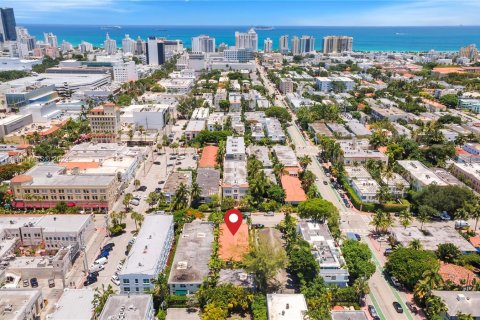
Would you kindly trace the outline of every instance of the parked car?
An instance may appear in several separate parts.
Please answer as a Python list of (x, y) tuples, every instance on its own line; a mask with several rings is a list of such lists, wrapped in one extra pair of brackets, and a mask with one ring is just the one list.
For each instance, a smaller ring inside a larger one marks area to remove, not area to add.
[(99, 265), (103, 265), (107, 263), (108, 261), (107, 257), (102, 257), (100, 258), (96, 260), (95, 260), (94, 264)]
[(392, 276), (391, 278), (390, 276), (390, 279), (394, 287), (395, 286), (397, 288), (398, 288), (402, 287), (401, 283), (398, 280), (398, 279)]
[(143, 185), (141, 186), (136, 190), (141, 191), (143, 192), (147, 190), (147, 187)]
[(29, 281), (30, 280), (26, 279), (24, 280), (23, 281), (23, 287), (28, 287), (29, 285)]
[(156, 165), (160, 165), (162, 163), (159, 161), (154, 161), (153, 163)]
[(118, 286), (120, 285), (120, 281), (118, 276), (114, 275), (111, 277), (111, 280), (114, 284)]
[(157, 193), (161, 193), (162, 192), (162, 188), (158, 187), (156, 188), (155, 189), (156, 194)]
[(30, 280), (30, 284), (32, 288), (34, 288), (38, 287), (38, 282), (37, 278), (31, 278)]
[(113, 243), (109, 243), (105, 245), (104, 245), (102, 249), (108, 248), (112, 248), (116, 245)]
[(108, 258), (109, 254), (109, 252), (103, 251), (105, 252), (101, 252), (97, 257), (96, 260), (98, 260), (102, 258)]
[(157, 183), (159, 184), (163, 184), (166, 182), (163, 180), (161, 180)]
[(403, 313), (403, 309), (399, 302), (395, 301), (393, 303), (393, 307), (394, 307), (397, 313)]
[(323, 182), (324, 185), (328, 185), (328, 183), (325, 179)]
[(136, 199), (132, 199), (130, 202), (131, 205), (138, 206), (140, 203), (140, 201)]
[(406, 304), (408, 308), (409, 308), (412, 313), (417, 314), (418, 314), (418, 310), (415, 305), (415, 304), (411, 302), (407, 302)]
[(96, 282), (97, 282), (97, 277), (95, 276), (90, 276), (89, 274), (83, 284), (85, 286), (87, 286)]
[(265, 211), (264, 216), (274, 216), (274, 212), (272, 211), (268, 211), (270, 212), (266, 212)]
[(256, 229), (261, 229), (265, 227), (263, 224), (252, 224), (252, 227)]
[(128, 244), (131, 245), (133, 245), (135, 243), (136, 239), (136, 237), (134, 237), (130, 240), (129, 240)]
[(372, 305), (368, 305), (368, 310), (370, 314), (373, 318), (376, 317), (378, 317), (378, 314), (374, 306)]
[(393, 249), (391, 248), (386, 248), (384, 252), (384, 256), (389, 256), (393, 251)]
[(451, 216), (445, 211), (443, 211), (440, 215), (440, 219), (444, 221), (449, 221), (451, 220)]
[(456, 220), (455, 223), (455, 229), (465, 229), (469, 228), (469, 223), (467, 221), (463, 220)]
[(97, 272), (97, 273), (105, 268), (104, 265), (94, 264), (89, 270), (90, 273), (94, 273)]

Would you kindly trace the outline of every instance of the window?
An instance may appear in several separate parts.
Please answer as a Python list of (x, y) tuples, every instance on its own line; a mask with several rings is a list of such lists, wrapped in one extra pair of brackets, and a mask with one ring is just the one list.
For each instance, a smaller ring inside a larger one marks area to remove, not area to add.
[(182, 288), (185, 288), (187, 286), (184, 284), (180, 284), (181, 289)]
[(136, 287), (135, 290), (137, 292), (139, 292), (140, 291), (138, 287)]
[(50, 189), (50, 193), (56, 193), (56, 189)]
[(125, 284), (129, 284), (129, 279), (123, 279), (123, 283)]
[(139, 283), (139, 279), (135, 279), (135, 284), (138, 284)]
[(143, 283), (146, 284), (150, 284), (150, 280), (148, 279), (143, 279)]
[(126, 292), (130, 292), (130, 287), (124, 287), (124, 291)]

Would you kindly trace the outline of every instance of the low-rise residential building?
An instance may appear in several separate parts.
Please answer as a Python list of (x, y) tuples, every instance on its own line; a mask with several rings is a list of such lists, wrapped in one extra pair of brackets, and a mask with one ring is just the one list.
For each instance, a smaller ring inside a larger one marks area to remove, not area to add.
[(207, 126), (209, 131), (219, 131), (223, 129), (223, 125), (224, 123), (225, 117), (224, 113), (220, 112), (215, 112), (211, 114), (210, 115), (207, 121)]
[(372, 118), (380, 120), (387, 119), (390, 121), (397, 121), (401, 119), (407, 120), (409, 114), (402, 110), (396, 107), (387, 107), (375, 106), (371, 106), (371, 114)]
[[(169, 120), (174, 108), (168, 104), (148, 104), (144, 105), (131, 105), (127, 107), (122, 108), (122, 112), (120, 117), (122, 124), (130, 124), (137, 128), (141, 127), (146, 130), (161, 130), (165, 127)], [(123, 134), (124, 133), (128, 133), (128, 131), (124, 130)]]
[(365, 311), (361, 310), (343, 310), (341, 311), (331, 311), (331, 314), (332, 320), (367, 320), (369, 319), (366, 314)]
[(361, 179), (351, 179), (351, 185), (353, 189), (358, 196), (363, 202), (378, 203), (378, 199), (377, 194), (380, 188), (379, 184), (375, 180), (371, 178), (365, 178)]
[(227, 136), (226, 148), (225, 159), (228, 160), (239, 160), (241, 161), (246, 159), (246, 152), (244, 138), (242, 137), (237, 137), (229, 136), (228, 138)]
[(205, 107), (201, 107), (193, 110), (190, 120), (202, 120), (206, 121), (209, 118), (210, 112), (209, 108)]
[(300, 221), (297, 225), (297, 231), (303, 239), (312, 245), (312, 252), (319, 264), (320, 268), (320, 275), (324, 280), (326, 284), (336, 285), (340, 287), (345, 287), (348, 285), (349, 271), (343, 268), (345, 262), (339, 247), (336, 244), (326, 224), (322, 224), (305, 221)]
[(224, 284), (233, 284), (234, 286), (241, 287), (250, 291), (254, 291), (255, 289), (254, 279), (252, 274), (247, 273), (242, 269), (222, 269), (219, 273), (219, 277), (217, 282), (219, 285)]
[(331, 132), (333, 136), (338, 138), (343, 139), (350, 138), (355, 136), (352, 132), (348, 131), (344, 125), (343, 124), (335, 123), (327, 123), (326, 125)]
[(292, 204), (298, 204), (308, 199), (302, 187), (300, 179), (296, 176), (288, 175), (290, 174), (286, 174), (281, 176), (281, 183), (283, 188), (285, 192), (285, 203)]
[(429, 250), (433, 251), (437, 250), (439, 244), (452, 243), (463, 253), (471, 253), (476, 252), (475, 247), (458, 233), (452, 226), (445, 225), (443, 226), (427, 225), (421, 230), (416, 226), (411, 226), (406, 228), (402, 227), (391, 227), (390, 230), (395, 240), (401, 245), (405, 247), (408, 247), (412, 240), (419, 240), (424, 250)]
[(145, 216), (144, 221), (122, 269), (118, 275), (120, 282), (120, 293), (133, 294), (149, 292), (153, 287), (152, 279), (156, 279), (159, 273), (163, 272), (167, 262), (172, 244), (174, 235), (174, 229), (173, 216), (169, 215), (154, 214)]
[(9, 320), (30, 320), (39, 319), (45, 304), (43, 298), (41, 289), (5, 288), (1, 288), (0, 293), (2, 308), (2, 319)]
[(286, 167), (298, 167), (298, 161), (296, 156), (295, 153), (291, 147), (287, 146), (280, 145), (276, 145), (272, 147), (272, 150), (274, 154), (277, 158), (279, 162), (280, 163)]
[(249, 185), (247, 178), (247, 162), (244, 160), (225, 160), (224, 162), (223, 183), (222, 187), (223, 191), (223, 197), (230, 197), (235, 200), (239, 200), (246, 196), (248, 191)]
[(87, 209), (107, 210), (111, 208), (118, 196), (118, 192), (120, 181), (116, 173), (95, 173), (91, 174), (74, 171), (69, 174), (64, 166), (53, 164), (38, 164), (23, 174), (18, 175), (11, 179), (11, 187), (15, 201), (12, 203), (15, 208), (51, 208), (56, 206), (58, 202), (64, 201), (70, 206), (75, 206)]
[(220, 195), (220, 171), (215, 169), (209, 168), (197, 168), (197, 174), (196, 181), (199, 186), (201, 190), (200, 197), (200, 203), (211, 203), (213, 195)]
[(238, 93), (230, 93), (228, 99), (230, 103), (229, 110), (231, 112), (240, 112), (241, 110), (241, 105), (242, 95)]
[(284, 132), (281, 124), (279, 120), (275, 118), (265, 118), (265, 129), (267, 133), (267, 136), (270, 141), (277, 142), (285, 142), (286, 138), (286, 136)]
[(280, 90), (283, 94), (292, 93), (294, 92), (294, 83), (292, 79), (288, 78), (281, 78), (280, 81), (280, 85), (279, 83)]
[(206, 121), (204, 120), (190, 120), (187, 125), (186, 129), (185, 130), (185, 137), (187, 140), (191, 140), (195, 138), (201, 131), (205, 130), (206, 126)]
[(179, 239), (168, 281), (168, 284), (171, 294), (182, 295), (192, 294), (197, 292), (204, 280), (209, 275), (209, 261), (212, 253), (212, 249), (214, 238), (213, 234), (214, 228), (213, 224), (208, 222), (203, 222), (198, 220), (191, 223), (186, 223), (183, 228), (182, 233)]
[(459, 179), (464, 182), (473, 189), (478, 192), (480, 191), (480, 163), (454, 163), (452, 169), (452, 173)]
[(354, 139), (350, 140), (339, 140), (340, 147), (343, 152), (341, 158), (344, 164), (347, 165), (364, 164), (370, 159), (384, 162), (385, 164), (388, 163), (388, 156), (376, 150), (369, 149), (369, 144), (368, 140), (361, 140)]
[(178, 95), (183, 95), (188, 93), (192, 88), (194, 84), (194, 79), (188, 78), (175, 78), (173, 79), (163, 79), (159, 81), (158, 82), (159, 85), (165, 88), (167, 93), (170, 93)]
[(419, 161), (415, 160), (401, 160), (396, 163), (405, 171), (405, 177), (410, 183), (414, 189), (419, 190), (426, 186), (431, 185), (445, 186), (449, 185), (439, 177), (432, 171)]
[(270, 160), (269, 153), (270, 153), (268, 147), (264, 146), (262, 146), (250, 145), (247, 149), (247, 154), (250, 156), (254, 155), (257, 160), (261, 161), (264, 168), (272, 168), (273, 164), (274, 163)]
[(192, 184), (192, 171), (178, 171), (176, 172), (172, 172), (168, 177), (166, 181), (162, 191), (166, 197), (166, 201), (170, 204), (173, 200), (175, 193), (182, 183), (188, 189), (190, 189)]
[(109, 296), (98, 319), (101, 320), (124, 319), (147, 320), (153, 320), (156, 318), (153, 303), (153, 297), (149, 294), (138, 294), (134, 295), (126, 294), (114, 294)]
[(334, 136), (332, 132), (328, 128), (324, 122), (322, 122), (316, 121), (316, 122), (308, 124), (308, 130), (314, 134), (314, 139), (315, 143), (319, 143), (319, 139), (324, 136), (327, 137), (332, 137)]
[(382, 180), (384, 184), (388, 187), (390, 191), (396, 198), (400, 198), (404, 196), (409, 187), (409, 183), (402, 176), (397, 173), (392, 173), (391, 177), (386, 175), (382, 176)]
[(245, 131), (245, 126), (242, 120), (241, 112), (229, 112), (227, 115), (227, 117), (229, 117), (231, 121), (231, 125), (234, 132), (240, 135), (244, 135)]
[(65, 288), (59, 300), (55, 304), (54, 311), (46, 316), (46, 320), (91, 320), (93, 316), (93, 303), (95, 291), (90, 288), (75, 289)]
[(362, 124), (358, 121), (357, 120), (353, 120), (346, 123), (346, 127), (357, 137), (368, 137), (372, 135), (372, 132), (368, 129)]
[(304, 320), (308, 310), (305, 298), (303, 294), (277, 294), (267, 294), (268, 320)]
[(431, 295), (439, 297), (442, 300), (446, 307), (448, 311), (442, 313), (442, 318), (446, 320), (458, 320), (458, 313), (469, 315), (476, 320), (480, 319), (480, 308), (478, 308), (480, 301), (480, 291), (445, 291), (433, 290)]

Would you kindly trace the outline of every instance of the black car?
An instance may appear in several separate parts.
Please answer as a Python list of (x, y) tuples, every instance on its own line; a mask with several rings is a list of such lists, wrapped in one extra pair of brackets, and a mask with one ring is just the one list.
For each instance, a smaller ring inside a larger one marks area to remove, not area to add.
[(103, 250), (108, 248), (112, 248), (116, 245), (113, 243), (109, 243), (105, 245), (104, 245), (102, 249)]
[(153, 163), (156, 165), (160, 165), (162, 163), (159, 161), (154, 161)]
[(142, 191), (143, 192), (147, 190), (147, 187), (145, 186), (140, 186), (138, 189), (138, 191)]
[(96, 282), (97, 282), (97, 277), (86, 277), (88, 278), (84, 281), (83, 285), (86, 286), (87, 286)]
[(372, 305), (368, 305), (368, 310), (370, 314), (373, 318), (378, 317), (378, 314), (374, 306)]
[(155, 189), (156, 194), (157, 193), (161, 193), (162, 191), (162, 189), (158, 187), (156, 188)]
[(34, 288), (38, 287), (38, 282), (37, 278), (31, 278), (30, 280), (30, 284), (32, 288)]
[(328, 183), (325, 179), (323, 182), (324, 185), (328, 185)]
[(252, 227), (256, 229), (261, 229), (265, 227), (263, 224), (252, 224)]
[(399, 302), (395, 301), (393, 303), (393, 307), (394, 307), (397, 313), (403, 313), (403, 309)]
[(409, 308), (412, 313), (417, 314), (418, 314), (418, 310), (414, 304), (415, 303), (407, 302), (406, 304), (408, 308)]

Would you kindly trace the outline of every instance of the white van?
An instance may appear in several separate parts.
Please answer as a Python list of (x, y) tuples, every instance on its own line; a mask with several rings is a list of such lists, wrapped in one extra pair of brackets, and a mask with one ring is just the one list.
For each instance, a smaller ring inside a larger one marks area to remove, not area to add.
[(102, 265), (98, 264), (94, 264), (90, 269), (89, 271), (90, 273), (97, 272), (98, 272), (104, 269), (105, 267)]
[(98, 259), (93, 263), (96, 265), (102, 265), (102, 266), (107, 263), (108, 259), (105, 257), (103, 257)]
[(455, 229), (465, 229), (469, 228), (469, 223), (467, 221), (463, 220), (456, 220), (455, 223)]

